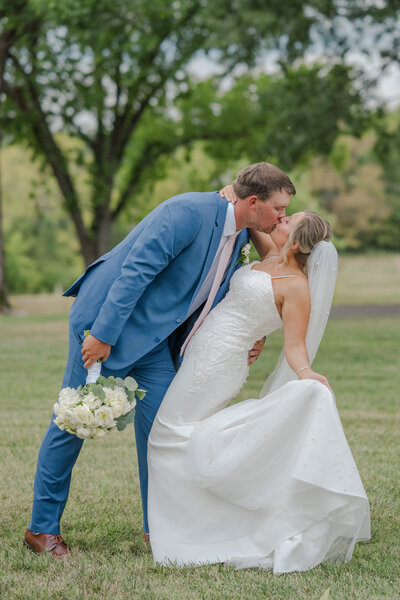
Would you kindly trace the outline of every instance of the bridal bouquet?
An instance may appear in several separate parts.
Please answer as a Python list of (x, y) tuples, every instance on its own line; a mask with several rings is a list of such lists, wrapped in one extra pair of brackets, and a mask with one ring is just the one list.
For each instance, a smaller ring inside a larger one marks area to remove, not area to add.
[[(138, 388), (136, 380), (129, 376), (124, 379), (111, 376), (107, 378), (101, 375), (92, 382), (74, 389), (69, 387), (63, 388), (60, 393), (57, 401), (54, 405), (54, 412), (56, 416), (54, 423), (61, 429), (82, 439), (99, 439), (105, 436), (115, 429), (121, 431), (134, 420), (136, 397), (141, 400), (146, 392)], [(98, 362), (91, 366), (96, 367), (99, 375), (101, 366)], [(93, 380), (93, 375), (89, 372), (88, 381)]]

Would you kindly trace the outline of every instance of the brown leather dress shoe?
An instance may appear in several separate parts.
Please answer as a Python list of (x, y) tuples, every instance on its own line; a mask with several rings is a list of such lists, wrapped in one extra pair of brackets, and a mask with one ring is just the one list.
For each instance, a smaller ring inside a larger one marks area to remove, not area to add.
[(45, 552), (49, 553), (54, 557), (58, 559), (63, 559), (70, 553), (67, 546), (61, 535), (57, 534), (35, 533), (28, 529), (27, 529), (24, 540), (24, 544), (31, 550), (37, 553)]

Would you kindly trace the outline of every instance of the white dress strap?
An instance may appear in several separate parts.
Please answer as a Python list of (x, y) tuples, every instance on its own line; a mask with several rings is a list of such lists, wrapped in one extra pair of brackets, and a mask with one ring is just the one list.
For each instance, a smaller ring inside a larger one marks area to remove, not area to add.
[(271, 279), (283, 278), (296, 277), (296, 276), (294, 273), (293, 275), (279, 276), (271, 276)]

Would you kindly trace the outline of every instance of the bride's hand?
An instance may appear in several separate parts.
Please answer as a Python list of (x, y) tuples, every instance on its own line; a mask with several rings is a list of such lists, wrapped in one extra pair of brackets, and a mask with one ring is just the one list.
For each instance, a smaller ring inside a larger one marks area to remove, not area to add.
[(299, 377), (299, 379), (303, 380), (304, 379), (312, 379), (316, 380), (320, 382), (324, 385), (333, 393), (333, 391), (329, 383), (327, 378), (321, 374), (315, 372), (311, 369), (306, 369), (308, 370), (303, 371)]
[(237, 200), (237, 198), (232, 185), (228, 184), (221, 189), (219, 193), (221, 197), (225, 197), (227, 201), (233, 204), (235, 204)]
[(266, 338), (267, 337), (265, 337), (260, 340), (256, 342), (251, 350), (249, 351), (248, 356), (248, 365), (251, 365), (258, 358), (261, 353), (263, 349)]

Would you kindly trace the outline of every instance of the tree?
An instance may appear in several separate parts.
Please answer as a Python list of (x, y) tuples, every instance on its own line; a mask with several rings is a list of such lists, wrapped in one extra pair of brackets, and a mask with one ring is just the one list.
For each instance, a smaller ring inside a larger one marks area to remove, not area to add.
[(375, 127), (376, 141), (374, 151), (383, 172), (382, 180), (388, 200), (389, 215), (386, 219), (383, 227), (379, 234), (380, 246), (385, 248), (400, 250), (400, 239), (399, 235), (400, 227), (400, 176), (399, 172), (400, 150), (400, 110), (386, 117), (379, 117), (374, 123)]
[(372, 151), (375, 139), (371, 129), (360, 140), (350, 136), (339, 137), (332, 152), (329, 160), (316, 159), (312, 163), (309, 182), (311, 194), (318, 199), (318, 206), (327, 211), (334, 229), (336, 245), (341, 249), (351, 251), (364, 251), (368, 249), (384, 247), (382, 243), (382, 235), (389, 212), (382, 180), (382, 170), (374, 157)]
[[(310, 32), (317, 22), (335, 16), (337, 7), (333, 0), (297, 0), (263, 3), (258, 0), (221, 0), (217, 3), (206, 0), (165, 1), (121, 0), (65, 0), (60, 4), (54, 0), (2, 1), (0, 16), (4, 36), (10, 40), (5, 59), (5, 101), (2, 122), (14, 139), (22, 141), (32, 149), (36, 158), (49, 167), (58, 184), (62, 203), (73, 221), (86, 264), (108, 249), (111, 226), (148, 179), (155, 179), (162, 170), (163, 161), (179, 147), (190, 148), (194, 141), (203, 140), (218, 158), (220, 167), (241, 153), (256, 161), (268, 156), (288, 166), (316, 151), (328, 151), (341, 124), (352, 121), (361, 97), (353, 91), (349, 70), (338, 66), (319, 68), (287, 67), (301, 57), (312, 42)], [(275, 76), (250, 78), (238, 75), (238, 66), (247, 69), (255, 65), (260, 53), (271, 48), (278, 52), (281, 68)], [(220, 72), (212, 81), (196, 83), (191, 72), (191, 60), (202, 52), (213, 56)], [(73, 147), (57, 134), (61, 130), (77, 140)], [(87, 178), (86, 186), (78, 184), (83, 172)], [(227, 76), (232, 89), (224, 93), (226, 87)], [(323, 125), (324, 136), (318, 135)]]
[(0, 313), (8, 312), (11, 307), (9, 300), (6, 280), (5, 257), (3, 238), (2, 209), (2, 174), (1, 155), (2, 137), (2, 133), (0, 129)]
[[(2, 176), (1, 153), (0, 155), (0, 313), (7, 312), (10, 308), (6, 280), (5, 257), (3, 238), (2, 207)], [(9, 28), (0, 32), (0, 108), (2, 108), (2, 98), (4, 87), (4, 75), (6, 62), (9, 50), (12, 46), (16, 39), (17, 33), (15, 27), (9, 27)], [(0, 125), (0, 154), (2, 149), (3, 133)]]

